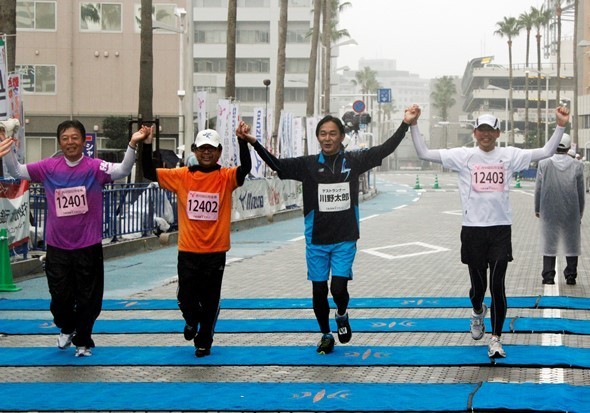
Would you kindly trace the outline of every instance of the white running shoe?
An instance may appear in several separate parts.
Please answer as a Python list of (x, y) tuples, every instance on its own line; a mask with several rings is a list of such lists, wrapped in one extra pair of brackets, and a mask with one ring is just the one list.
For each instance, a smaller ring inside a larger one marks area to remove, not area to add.
[(62, 350), (70, 347), (72, 343), (72, 339), (74, 335), (74, 333), (67, 334), (63, 333), (60, 332), (59, 336), (57, 338), (57, 347)]
[(485, 304), (482, 304), (482, 311), (480, 314), (476, 314), (472, 309), (472, 315), (470, 325), (470, 329), (471, 335), (474, 340), (479, 340), (483, 338), (485, 331), (485, 323), (484, 323), (488, 308)]
[(488, 348), (488, 356), (491, 358), (505, 358), (506, 354), (504, 350), (499, 337), (493, 336), (492, 336), (489, 343)]
[(87, 357), (92, 356), (92, 352), (91, 348), (83, 346), (79, 346), (81, 347), (76, 347), (75, 357)]

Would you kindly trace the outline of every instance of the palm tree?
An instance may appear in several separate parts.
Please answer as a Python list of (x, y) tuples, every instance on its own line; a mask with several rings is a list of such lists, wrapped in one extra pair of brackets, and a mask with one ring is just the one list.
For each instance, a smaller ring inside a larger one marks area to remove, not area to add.
[(528, 140), (528, 131), (529, 123), (528, 119), (529, 113), (529, 70), (530, 42), (530, 37), (532, 28), (534, 23), (533, 18), (532, 12), (523, 12), (519, 17), (519, 22), (522, 27), (526, 30), (526, 41), (525, 80), (525, 123), (524, 132), (525, 140), (524, 145), (527, 146)]
[[(140, 57), (139, 90), (138, 115), (139, 118), (150, 120), (153, 118), (153, 42), (152, 9), (152, 0), (141, 0), (141, 8)], [(144, 181), (141, 165), (141, 158), (143, 155), (143, 147), (140, 145), (137, 156), (138, 160), (136, 167), (135, 178), (135, 182), (140, 182)], [(146, 155), (151, 156), (151, 154)]]
[(280, 124), (280, 114), (284, 107), (284, 86), (285, 82), (286, 48), (288, 17), (288, 0), (280, 0), (279, 30), (278, 37), (277, 70), (275, 97), (275, 111), (272, 138), (272, 147), (276, 154), (278, 153), (277, 144), (278, 129)]
[(377, 80), (377, 72), (366, 65), (362, 70), (355, 72), (355, 80), (352, 81), (354, 85), (360, 87), (360, 91), (362, 95), (366, 95), (372, 92), (374, 92), (379, 88), (379, 84)]
[(306, 100), (306, 116), (309, 117), (313, 116), (315, 111), (315, 90), (317, 71), (318, 49), (320, 30), (321, 6), (321, 0), (314, 0), (313, 17), (313, 26), (311, 36), (311, 44), (310, 59), (308, 75), (308, 84)]
[(493, 33), (502, 37), (506, 37), (508, 38), (507, 42), (509, 51), (509, 86), (508, 90), (509, 94), (509, 110), (510, 126), (509, 141), (510, 145), (514, 145), (514, 124), (513, 101), (513, 79), (512, 56), (512, 39), (519, 34), (521, 27), (518, 20), (513, 17), (506, 17), (501, 21), (496, 23), (498, 29)]
[(531, 7), (531, 13), (533, 16), (534, 26), (536, 30), (537, 54), (537, 127), (537, 146), (542, 146), (541, 131), (541, 72), (542, 68), (541, 61), (541, 29), (548, 25), (551, 19), (551, 11), (542, 7), (539, 9)]
[(225, 97), (232, 98), (236, 96), (235, 83), (236, 46), (237, 7), (237, 0), (229, 0), (228, 5), (227, 39), (226, 60)]
[[(456, 85), (453, 77), (448, 76), (444, 76), (441, 78), (436, 79), (436, 83), (434, 85), (434, 89), (430, 96), (432, 106), (437, 109), (439, 118), (443, 121), (448, 121), (449, 109), (455, 105), (456, 103), (454, 96), (457, 92)], [(447, 148), (447, 130), (445, 127), (443, 143), (441, 141), (441, 148)]]

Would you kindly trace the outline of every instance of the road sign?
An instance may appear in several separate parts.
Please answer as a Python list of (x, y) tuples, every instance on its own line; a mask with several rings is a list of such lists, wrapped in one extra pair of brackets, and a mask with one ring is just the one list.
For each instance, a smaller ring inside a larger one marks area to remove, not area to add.
[(352, 106), (353, 110), (357, 113), (360, 113), (364, 111), (366, 107), (364, 102), (361, 100), (358, 100), (354, 101)]
[(391, 95), (391, 89), (389, 88), (381, 88), (377, 90), (378, 103), (391, 103), (392, 100)]

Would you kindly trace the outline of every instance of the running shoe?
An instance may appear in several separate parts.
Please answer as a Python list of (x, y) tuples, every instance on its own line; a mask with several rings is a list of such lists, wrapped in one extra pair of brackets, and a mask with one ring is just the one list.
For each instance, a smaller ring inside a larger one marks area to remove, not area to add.
[(341, 317), (336, 310), (335, 317), (336, 322), (338, 329), (338, 336), (339, 342), (343, 344), (348, 343), (351, 339), (352, 335), (351, 326), (350, 328), (348, 313), (344, 313)]
[(183, 330), (184, 335), (184, 339), (188, 341), (193, 340), (197, 333), (197, 328), (192, 326), (188, 324), (185, 324), (184, 331)]
[(197, 348), (195, 351), (195, 355), (197, 358), (201, 358), (207, 356), (211, 354), (211, 350), (208, 348)]
[(78, 347), (76, 347), (75, 357), (87, 357), (92, 356), (92, 351), (90, 347), (80, 346)]
[(576, 285), (576, 277), (570, 276), (566, 278), (566, 284), (569, 285)]
[(488, 348), (488, 356), (491, 358), (505, 358), (506, 354), (504, 350), (499, 337), (493, 336), (492, 336), (489, 343)]
[(67, 348), (71, 346), (74, 333), (68, 333), (70, 334), (60, 332), (59, 336), (57, 338), (57, 347), (62, 350)]
[(330, 333), (326, 333), (328, 334), (324, 334), (318, 344), (317, 351), (318, 353), (323, 354), (328, 354), (332, 352), (334, 348), (335, 342), (333, 335)]
[(488, 309), (486, 305), (482, 303), (482, 311), (480, 314), (476, 314), (472, 309), (472, 315), (470, 325), (470, 329), (471, 335), (474, 340), (479, 340), (483, 338), (485, 331), (485, 325), (484, 320)]

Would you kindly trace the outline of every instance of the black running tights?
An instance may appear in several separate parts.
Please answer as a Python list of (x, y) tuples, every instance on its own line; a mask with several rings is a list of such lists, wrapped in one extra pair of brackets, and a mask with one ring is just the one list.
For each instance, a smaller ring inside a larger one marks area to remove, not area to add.
[[(331, 332), (329, 323), (330, 309), (328, 298), (328, 281), (323, 281), (317, 282), (312, 282), (313, 296), (313, 309), (321, 331), (324, 335)], [(342, 315), (346, 313), (350, 297), (347, 288), (348, 278), (342, 277), (332, 277), (331, 281), (330, 290), (335, 304), (336, 304), (339, 314)]]
[[(507, 305), (505, 289), (505, 279), (508, 261), (494, 261), (489, 263), (490, 273), (490, 292), (492, 300), (492, 304), (490, 309), (491, 313), (492, 335), (501, 336), (502, 331), (507, 311)], [(477, 312), (481, 310), (487, 286), (487, 267), (480, 268), (468, 265), (471, 282), (471, 288), (469, 294), (473, 309)]]

